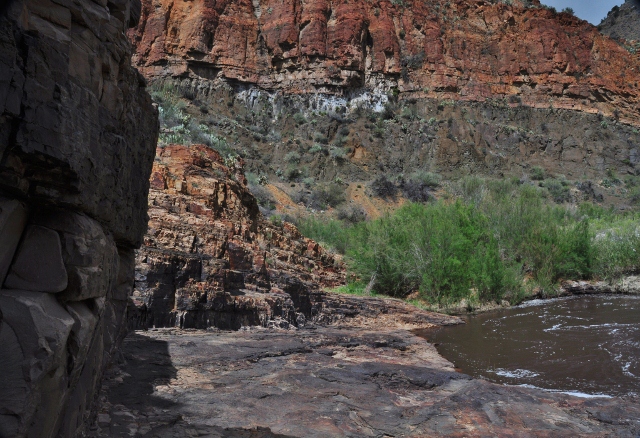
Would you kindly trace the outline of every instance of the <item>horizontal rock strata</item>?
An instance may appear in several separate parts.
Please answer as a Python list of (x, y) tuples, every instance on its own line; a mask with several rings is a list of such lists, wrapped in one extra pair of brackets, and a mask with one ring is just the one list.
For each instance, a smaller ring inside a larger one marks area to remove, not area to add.
[(157, 137), (157, 115), (144, 88), (144, 79), (130, 66), (131, 46), (123, 34), (129, 26), (136, 24), (140, 5), (130, 1), (58, 1), (14, 0), (0, 5), (0, 377), (0, 437), (73, 437), (82, 433), (90, 417), (103, 373), (126, 332), (127, 300), (132, 291), (134, 248), (140, 243), (146, 226), (146, 203), (148, 179)]
[(320, 286), (334, 286), (344, 281), (344, 269), (338, 260), (312, 240), (302, 237), (296, 228), (289, 223), (275, 224), (264, 219), (260, 213), (257, 202), (246, 186), (246, 180), (241, 170), (241, 161), (227, 160), (228, 167), (217, 152), (203, 145), (184, 146), (172, 145), (158, 150), (152, 173), (149, 201), (149, 230), (136, 257), (135, 311), (131, 313), (130, 328), (163, 327), (203, 328), (210, 327), (239, 329), (243, 325), (298, 324), (320, 312), (313, 296)]
[(557, 13), (542, 7), (537, 0), (498, 2), (480, 0), (378, 1), (373, 3), (362, 0), (347, 2), (254, 0), (209, 2), (204, 0), (143, 0), (141, 23), (128, 34), (136, 47), (134, 62), (149, 79), (165, 76), (231, 80), (285, 93), (315, 93), (344, 94), (355, 89), (366, 89), (384, 93), (396, 89), (407, 97), (481, 101), (506, 98), (511, 104), (545, 108), (552, 107), (613, 115), (638, 125), (640, 60), (616, 42), (601, 34), (596, 27), (568, 13)]

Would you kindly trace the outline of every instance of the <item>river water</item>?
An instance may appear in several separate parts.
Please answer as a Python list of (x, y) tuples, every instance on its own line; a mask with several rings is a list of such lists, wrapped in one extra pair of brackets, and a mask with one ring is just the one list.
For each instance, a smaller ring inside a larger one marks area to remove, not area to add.
[(605, 396), (640, 395), (640, 296), (601, 295), (574, 297), (550, 300), (536, 300), (517, 307), (466, 317), (467, 324), (416, 332), (435, 344), (440, 353), (464, 373), (498, 383), (530, 386), (584, 396)]

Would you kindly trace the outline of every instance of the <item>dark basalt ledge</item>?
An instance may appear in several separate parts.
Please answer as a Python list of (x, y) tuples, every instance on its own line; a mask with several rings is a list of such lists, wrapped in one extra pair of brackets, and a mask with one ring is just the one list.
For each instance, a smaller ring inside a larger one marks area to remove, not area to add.
[(103, 373), (126, 333), (127, 301), (134, 287), (134, 249), (140, 245), (146, 226), (146, 202), (158, 128), (157, 114), (145, 89), (145, 81), (130, 64), (131, 47), (123, 33), (139, 19), (140, 5), (134, 0), (17, 0), (1, 2), (0, 16), (0, 437), (72, 437), (81, 435), (92, 414)]

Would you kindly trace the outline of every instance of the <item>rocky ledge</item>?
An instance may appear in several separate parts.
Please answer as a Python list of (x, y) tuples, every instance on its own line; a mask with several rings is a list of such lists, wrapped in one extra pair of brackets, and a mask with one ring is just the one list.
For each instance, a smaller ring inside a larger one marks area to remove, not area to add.
[[(181, 437), (185, 436), (218, 437), (463, 436), (573, 437), (578, 436), (636, 436), (640, 431), (640, 403), (634, 399), (585, 399), (532, 389), (497, 385), (456, 372), (452, 364), (443, 359), (431, 344), (390, 321), (408, 314), (386, 307), (386, 320), (369, 316), (370, 327), (345, 327), (345, 319), (337, 325), (311, 326), (295, 330), (257, 328), (235, 332), (162, 329), (131, 334), (124, 342), (122, 363), (112, 369), (103, 388), (100, 413), (91, 437)], [(456, 322), (456, 319), (415, 311), (423, 316), (422, 327)], [(368, 307), (369, 299), (360, 297), (360, 307)]]

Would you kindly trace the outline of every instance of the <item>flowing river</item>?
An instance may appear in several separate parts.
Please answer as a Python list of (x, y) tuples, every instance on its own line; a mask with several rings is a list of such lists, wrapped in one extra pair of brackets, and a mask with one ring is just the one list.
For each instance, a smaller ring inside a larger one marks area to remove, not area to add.
[(467, 324), (417, 332), (421, 336), (434, 343), (442, 355), (453, 363), (461, 372), (498, 383), (531, 386), (583, 396), (609, 396), (640, 395), (640, 296), (601, 295), (532, 301), (517, 307), (466, 317)]

